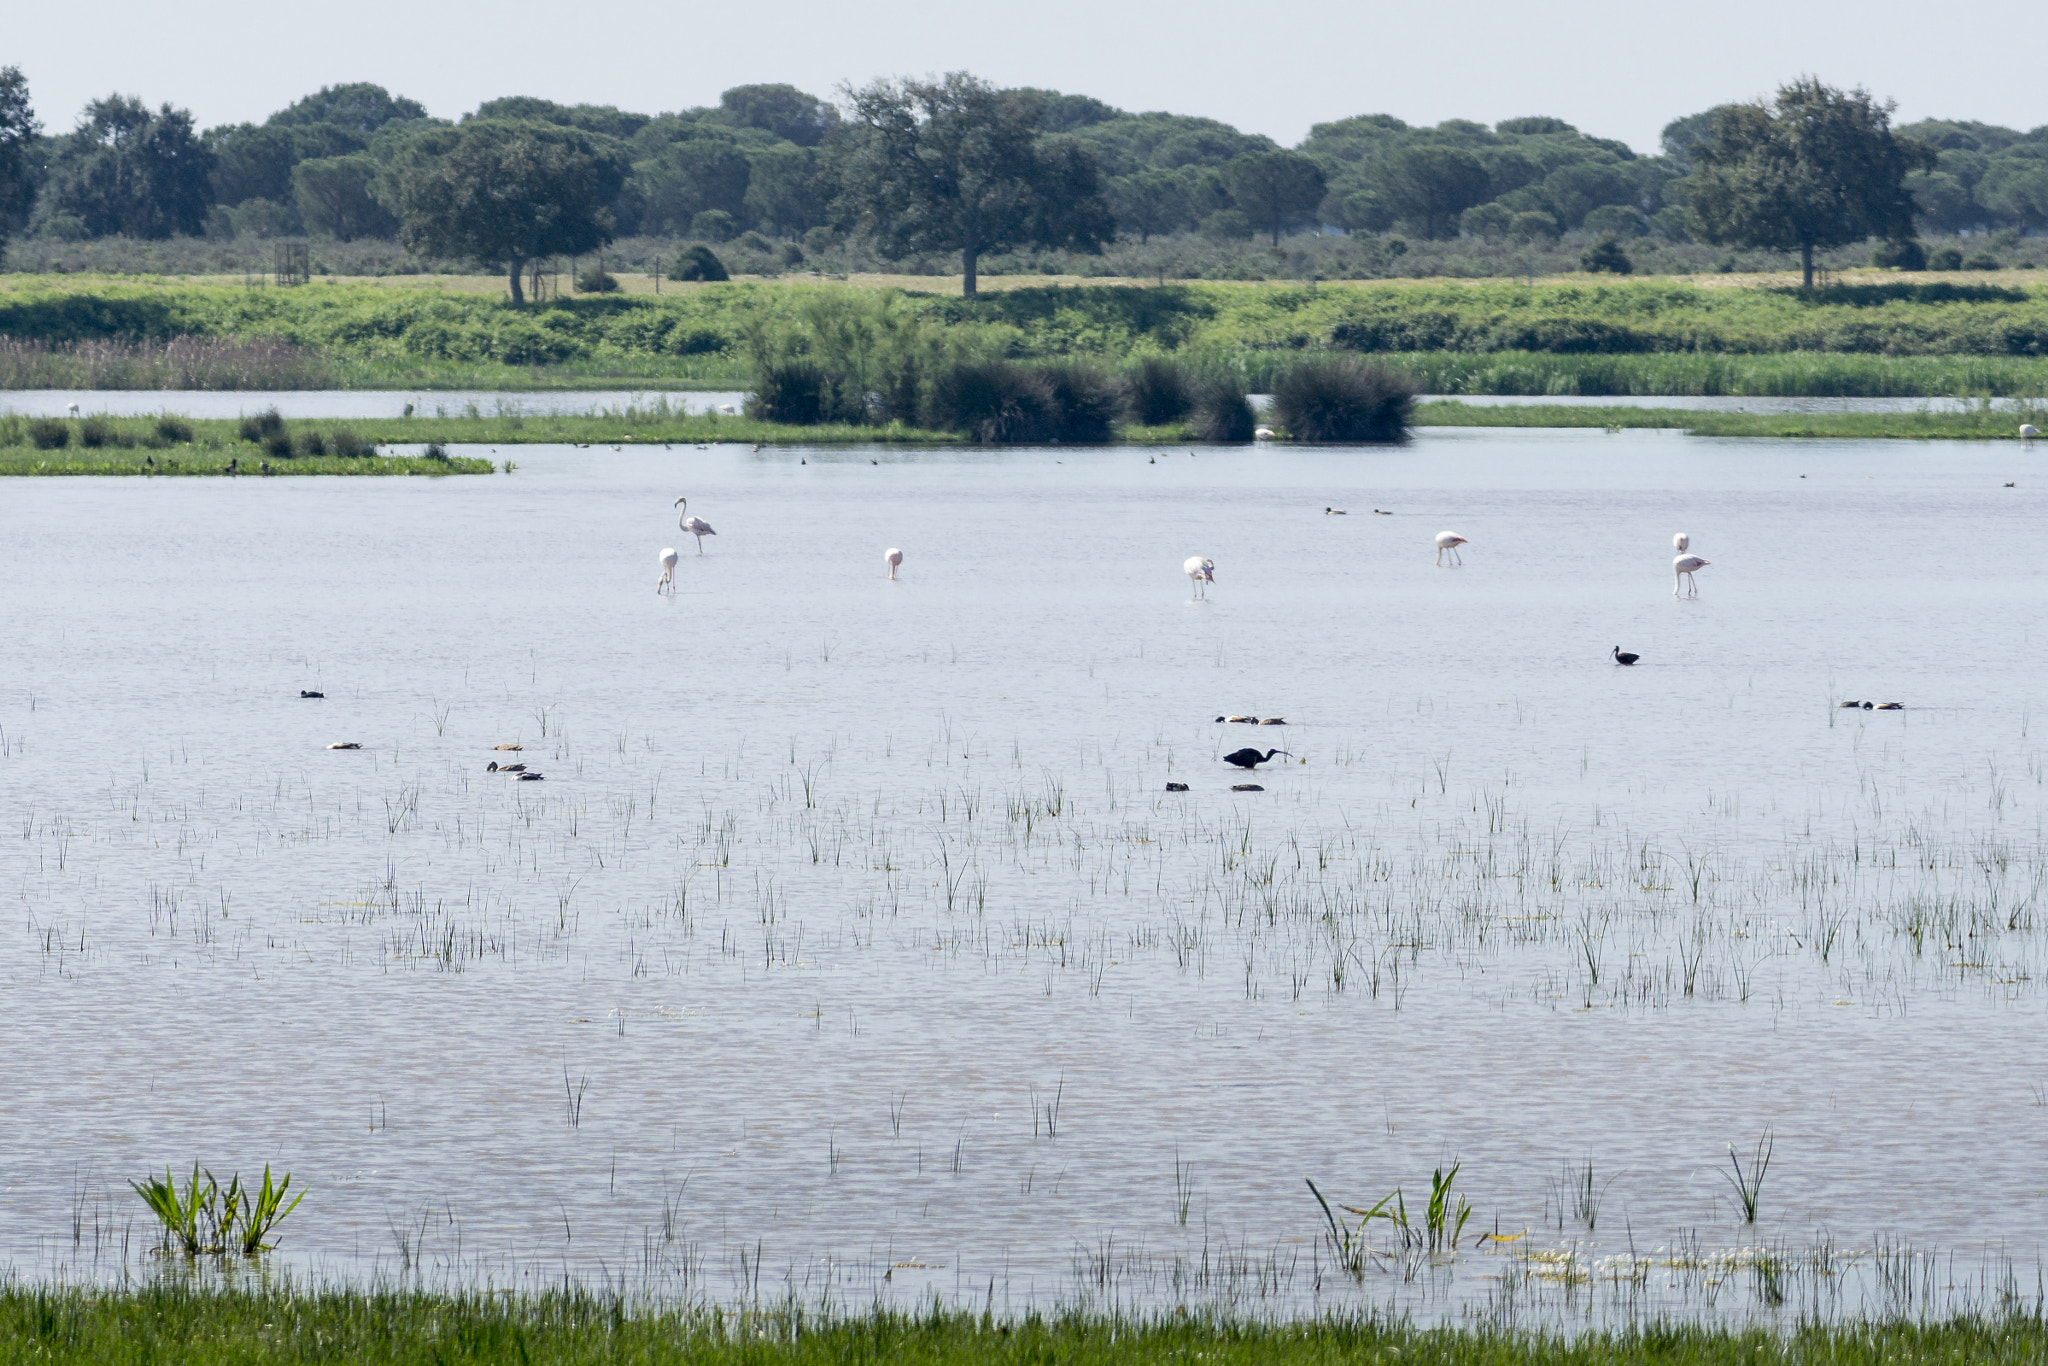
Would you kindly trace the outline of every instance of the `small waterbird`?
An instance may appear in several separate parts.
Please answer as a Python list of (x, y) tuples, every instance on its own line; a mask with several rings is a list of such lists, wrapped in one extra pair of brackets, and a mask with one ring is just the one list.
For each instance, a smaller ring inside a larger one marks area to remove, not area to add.
[(1462, 564), (1462, 559), (1457, 548), (1468, 542), (1467, 538), (1450, 531), (1445, 531), (1438, 534), (1435, 539), (1438, 565), (1444, 565), (1444, 556), (1447, 552), (1453, 557), (1452, 562), (1456, 564)]
[(522, 772), (517, 775), (518, 781), (538, 781), (543, 780), (544, 775), (537, 772)]
[(893, 582), (896, 578), (896, 570), (901, 565), (903, 558), (903, 552), (898, 548), (891, 547), (886, 550), (884, 557), (887, 568), (887, 578)]
[(1217, 723), (1225, 723), (1259, 724), (1260, 719), (1256, 716), (1243, 714), (1232, 714), (1215, 717)]
[(703, 552), (702, 541), (705, 536), (717, 534), (713, 528), (701, 518), (687, 515), (687, 497), (679, 497), (673, 505), (682, 510), (679, 514), (679, 528), (688, 531), (697, 537), (697, 545), (700, 556)]
[(1276, 725), (1283, 726), (1287, 724), (1284, 718), (1276, 717), (1260, 718), (1255, 724), (1264, 725)]
[(354, 742), (337, 742), (328, 744), (326, 748), (330, 750), (361, 750), (362, 744)]
[(1188, 783), (1168, 782), (1165, 786), (1165, 790), (1169, 792), (1186, 792), (1190, 790)]
[(663, 570), (657, 583), (657, 594), (672, 593), (675, 587), (674, 572), (678, 559), (678, 552), (672, 548), (664, 548), (660, 553), (658, 560)]
[(1693, 577), (1697, 570), (1708, 566), (1710, 561), (1695, 555), (1681, 555), (1673, 560), (1674, 580), (1674, 596), (1679, 596), (1679, 588), (1681, 584), (1689, 584), (1691, 589), (1689, 596), (1697, 596), (1696, 581)]
[(1250, 770), (1255, 769), (1258, 765), (1268, 762), (1277, 754), (1287, 754), (1288, 752), (1276, 749), (1269, 749), (1262, 754), (1258, 749), (1247, 747), (1223, 756), (1226, 763)]
[(1634, 666), (1641, 656), (1635, 653), (1621, 652), (1618, 646), (1613, 649), (1613, 657), (1616, 664), (1624, 666)]
[(495, 760), (487, 765), (487, 772), (522, 773), (526, 770), (526, 765), (522, 763), (505, 765), (500, 765)]
[(1337, 509), (1326, 505), (1325, 511), (1326, 515), (1348, 515), (1348, 511), (1344, 509)]
[(1261, 792), (1265, 790), (1261, 784), (1250, 783), (1232, 785), (1231, 790), (1235, 792)]
[(496, 751), (510, 751), (517, 752), (523, 750), (523, 745), (518, 743), (499, 743), (492, 748)]
[(1888, 702), (1880, 705), (1875, 709), (1882, 710), (1904, 710), (1903, 704), (1898, 702)]
[(1184, 562), (1183, 571), (1193, 582), (1196, 598), (1206, 598), (1205, 585), (1214, 581), (1213, 572), (1215, 567), (1213, 560), (1198, 556), (1189, 558)]
[(324, 699), (324, 693), (319, 691), (301, 690), (299, 694), (301, 699)]

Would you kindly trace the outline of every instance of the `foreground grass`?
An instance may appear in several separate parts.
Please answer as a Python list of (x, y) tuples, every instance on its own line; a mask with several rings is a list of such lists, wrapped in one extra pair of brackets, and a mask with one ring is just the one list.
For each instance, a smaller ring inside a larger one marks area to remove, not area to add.
[(1490, 1366), (1529, 1362), (1595, 1366), (1627, 1362), (1662, 1362), (1694, 1366), (1832, 1363), (1836, 1366), (2035, 1362), (2048, 1358), (2048, 1330), (2039, 1319), (1802, 1328), (1786, 1334), (1672, 1326), (1567, 1339), (1528, 1333), (1467, 1329), (1421, 1330), (1336, 1319), (1285, 1324), (1221, 1323), (1198, 1317), (1151, 1320), (1083, 1315), (1002, 1322), (960, 1314), (871, 1314), (837, 1320), (777, 1311), (741, 1315), (628, 1309), (611, 1300), (561, 1292), (521, 1298), (393, 1292), (207, 1292), (169, 1287), (116, 1293), (17, 1287), (0, 1290), (0, 1366), (91, 1363), (95, 1366), (242, 1366), (259, 1362), (480, 1363), (509, 1366), (688, 1363), (692, 1366), (1181, 1366), (1248, 1366), (1385, 1363)]
[(2022, 422), (2048, 428), (2048, 413), (1977, 408), (1959, 412), (1769, 414), (1606, 406), (1482, 406), (1440, 399), (1416, 405), (1414, 426), (1525, 428), (1675, 429), (1699, 436), (1793, 438), (2018, 440)]

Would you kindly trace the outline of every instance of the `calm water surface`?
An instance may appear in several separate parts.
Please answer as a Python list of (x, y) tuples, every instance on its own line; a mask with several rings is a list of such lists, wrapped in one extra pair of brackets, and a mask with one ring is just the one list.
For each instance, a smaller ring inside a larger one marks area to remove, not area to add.
[[(1785, 1313), (1887, 1302), (1881, 1247), (1953, 1254), (1945, 1286), (2013, 1261), (2030, 1293), (2048, 1223), (2040, 687), (2048, 568), (2030, 549), (2048, 504), (2040, 455), (1982, 444), (1704, 441), (1672, 433), (1431, 432), (1400, 451), (522, 451), (515, 475), (435, 480), (16, 480), (0, 505), (0, 1045), (16, 1062), (0, 1129), (0, 1257), (26, 1273), (102, 1277), (149, 1265), (126, 1178), (199, 1159), (221, 1175), (279, 1164), (308, 1190), (278, 1257), (321, 1273), (543, 1284), (569, 1276), (692, 1296), (1236, 1305), (1256, 1312), (1392, 1303), (1429, 1315), (1678, 1303), (1684, 1312)], [(1390, 1257), (1358, 1287), (1334, 1268), (1305, 1179), (1359, 1207), (1401, 1186), (1412, 1210), (1452, 1159), (1479, 1231), (1517, 1238), (1438, 1263)], [(1765, 1293), (1744, 1248), (1819, 1248), (1828, 1274)], [(1775, 1134), (1758, 1225), (1743, 1224), (1723, 1168)], [(1221, 753), (1252, 741), (1288, 750), (1239, 794)], [(1671, 534), (1711, 560), (1694, 600), (1673, 599)], [(700, 555), (669, 507), (678, 494), (718, 529)], [(1589, 1221), (1565, 1168), (1590, 1163), (1602, 1201)], [(1193, 553), (1218, 564), (1206, 603), (1178, 570)], [(683, 551), (673, 599), (654, 593), (661, 547)], [(1432, 563), (1442, 528), (1468, 536), (1462, 568)], [(524, 784), (484, 770), (513, 757), (547, 776)], [(1286, 717), (1285, 728), (1215, 724), (1237, 711)]]

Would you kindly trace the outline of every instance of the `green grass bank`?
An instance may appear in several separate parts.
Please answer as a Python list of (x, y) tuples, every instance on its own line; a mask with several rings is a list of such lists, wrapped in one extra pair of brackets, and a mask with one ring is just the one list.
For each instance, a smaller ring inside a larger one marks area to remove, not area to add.
[(683, 285), (673, 293), (572, 297), (516, 309), (497, 295), (434, 276), (406, 284), (324, 283), (270, 289), (153, 277), (0, 276), (0, 388), (726, 388), (747, 382), (751, 341), (806, 333), (821, 318), (881, 309), (898, 325), (932, 328), (958, 349), (1018, 359), (1094, 358), (1112, 363), (1157, 353), (1235, 364), (1257, 391), (1303, 352), (1344, 350), (1396, 358), (1434, 392), (1894, 395), (2048, 394), (2048, 285), (1975, 282), (1869, 281), (1810, 290), (1661, 280), (1042, 285), (992, 291), (977, 300), (816, 280)]
[(211, 1292), (166, 1288), (110, 1293), (15, 1286), (0, 1291), (0, 1366), (245, 1366), (282, 1362), (506, 1366), (661, 1366), (1052, 1366), (1418, 1366), (1508, 1366), (1509, 1362), (1585, 1366), (1649, 1362), (1685, 1366), (1915, 1366), (1919, 1363), (2015, 1363), (2048, 1360), (2048, 1328), (2037, 1318), (1942, 1323), (1800, 1327), (1783, 1334), (1668, 1325), (1572, 1338), (1479, 1329), (1426, 1330), (1340, 1320), (1269, 1324), (1216, 1322), (1199, 1316), (1146, 1319), (1079, 1316), (1002, 1321), (945, 1313), (828, 1318), (785, 1312), (742, 1314), (631, 1309), (609, 1299), (560, 1293), (518, 1298), (397, 1292)]
[(1447, 399), (1416, 404), (1412, 425), (1422, 427), (1658, 429), (1680, 430), (1693, 435), (1723, 437), (1981, 440), (2020, 443), (2019, 426), (2027, 422), (2048, 431), (2048, 405), (2028, 412), (1979, 408), (1955, 412), (1774, 414), (1717, 412), (1692, 409), (1652, 409), (1617, 406), (1482, 406)]

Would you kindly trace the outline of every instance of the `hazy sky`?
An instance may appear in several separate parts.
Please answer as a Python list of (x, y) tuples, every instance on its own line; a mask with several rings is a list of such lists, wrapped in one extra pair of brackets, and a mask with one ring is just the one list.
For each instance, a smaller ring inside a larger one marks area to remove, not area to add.
[(887, 0), (859, 5), (812, 0), (717, 5), (620, 0), (544, 5), (525, 0), (361, 0), (317, 6), (252, 0), (9, 0), (0, 63), (23, 67), (46, 128), (69, 130), (85, 100), (114, 90), (191, 107), (203, 124), (257, 120), (323, 84), (372, 80), (452, 118), (490, 98), (513, 93), (655, 111), (715, 102), (722, 88), (782, 80), (826, 96), (843, 80), (966, 69), (997, 82), (1091, 94), (1121, 107), (1206, 115), (1294, 144), (1315, 121), (1387, 111), (1413, 123), (1549, 114), (1650, 152), (1665, 121), (1724, 101), (1756, 96), (1803, 72), (1896, 100), (1902, 122), (1928, 116), (1974, 118), (2028, 129), (2048, 122), (2048, 83), (2038, 59), (2048, 14), (2040, 0), (1989, 0), (1954, 11), (1900, 0), (1736, 0), (1680, 6), (1595, 0), (1478, 0), (1142, 4), (1127, 0), (1041, 0), (1008, 6), (947, 0)]

